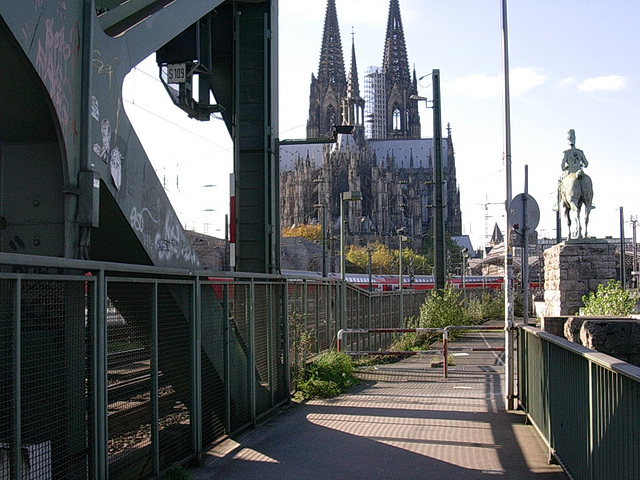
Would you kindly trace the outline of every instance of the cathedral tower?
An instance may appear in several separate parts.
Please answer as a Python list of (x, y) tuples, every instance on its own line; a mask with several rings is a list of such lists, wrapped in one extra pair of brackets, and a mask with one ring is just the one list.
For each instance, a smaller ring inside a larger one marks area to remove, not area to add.
[(385, 79), (387, 138), (420, 138), (420, 123), (418, 113), (418, 103), (408, 98), (413, 94), (417, 94), (417, 83), (415, 72), (412, 79), (409, 66), (402, 22), (400, 13), (399, 0), (390, 0), (389, 12), (385, 42), (382, 68)]
[(354, 135), (360, 145), (364, 140), (364, 112), (365, 102), (360, 93), (355, 48), (355, 35), (352, 31), (352, 40), (351, 61), (347, 83), (347, 87), (346, 96), (343, 100), (342, 107), (343, 120), (347, 125), (351, 125), (355, 126)]
[(307, 124), (307, 138), (317, 138), (330, 136), (332, 126), (342, 124), (341, 111), (342, 103), (347, 91), (347, 84), (342, 47), (336, 8), (335, 0), (328, 0), (325, 19), (318, 74), (317, 78), (312, 73), (310, 92), (310, 99), (309, 116)]

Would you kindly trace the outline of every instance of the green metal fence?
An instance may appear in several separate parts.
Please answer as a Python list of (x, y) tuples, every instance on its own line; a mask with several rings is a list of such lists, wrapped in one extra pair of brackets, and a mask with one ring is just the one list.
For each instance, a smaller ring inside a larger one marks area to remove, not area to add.
[(286, 306), (286, 281), (283, 277), (239, 275), (211, 278), (207, 273), (0, 254), (0, 460), (0, 479), (29, 478), (80, 479), (94, 478), (135, 479), (159, 476), (177, 462), (181, 463), (201, 457), (204, 447), (253, 424), (289, 399)]
[[(341, 285), (337, 280), (299, 281), (277, 276), (236, 274), (232, 276), (160, 268), (90, 262), (0, 253), (0, 459), (0, 479), (23, 478), (85, 479), (90, 478), (131, 479), (157, 477), (175, 464), (200, 459), (207, 446), (254, 424), (289, 399), (291, 379), (309, 357), (334, 346), (338, 329), (401, 326), (399, 292), (371, 293), (347, 286), (345, 304), (346, 319), (342, 320)], [(405, 318), (417, 314), (426, 292), (404, 291), (403, 298)], [(367, 339), (367, 348), (386, 348), (391, 336), (377, 335)]]
[(548, 444), (550, 451), (574, 480), (590, 480), (613, 479), (640, 480), (640, 368), (631, 365), (531, 327), (520, 326), (518, 345), (518, 370), (519, 402)]
[[(400, 317), (400, 292), (370, 292), (347, 284), (346, 291), (346, 318), (342, 321), (341, 314), (342, 310), (339, 281), (330, 279), (290, 279), (287, 284), (288, 292), (288, 311), (289, 317), (291, 370), (292, 380), (298, 377), (298, 373), (308, 358), (328, 349), (336, 348), (337, 332), (342, 328), (382, 328), (401, 327), (406, 319), (419, 314), (420, 307), (428, 294), (427, 290), (418, 291), (406, 289), (402, 291), (403, 318)], [(392, 334), (382, 334), (378, 333), (352, 340), (361, 342), (358, 349), (376, 350), (388, 348), (392, 339)]]

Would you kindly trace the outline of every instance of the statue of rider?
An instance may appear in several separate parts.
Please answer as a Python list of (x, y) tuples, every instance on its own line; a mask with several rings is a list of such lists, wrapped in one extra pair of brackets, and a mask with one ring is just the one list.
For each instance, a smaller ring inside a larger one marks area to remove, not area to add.
[[(559, 188), (561, 188), (562, 182), (570, 173), (582, 172), (583, 167), (588, 167), (588, 162), (584, 153), (582, 150), (575, 147), (575, 132), (573, 128), (568, 131), (568, 140), (571, 148), (563, 152), (563, 157), (561, 167), (563, 171), (561, 176)], [(595, 208), (595, 205), (591, 204), (591, 209)]]
[(566, 177), (569, 174), (582, 170), (582, 167), (588, 167), (588, 162), (582, 150), (575, 148), (575, 131), (571, 128), (568, 133), (568, 138), (571, 148), (564, 151), (564, 154), (561, 166), (563, 171), (562, 178)]

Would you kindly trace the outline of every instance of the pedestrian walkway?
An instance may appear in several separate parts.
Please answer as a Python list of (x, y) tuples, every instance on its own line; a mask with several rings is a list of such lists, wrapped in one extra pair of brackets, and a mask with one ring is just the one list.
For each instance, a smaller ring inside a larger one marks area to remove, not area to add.
[[(505, 412), (502, 376), (502, 354), (495, 352), (455, 352), (448, 379), (443, 378), (442, 369), (431, 367), (433, 356), (412, 357), (397, 363), (370, 367), (360, 375), (363, 380), (359, 386), (336, 398), (295, 404), (280, 413), (266, 424), (233, 441), (229, 440), (208, 453), (203, 467), (191, 471), (196, 479), (227, 480), (313, 480), (346, 479), (355, 480), (442, 479), (453, 480), (501, 478), (519, 480), (564, 480), (568, 478), (559, 466), (548, 464), (548, 451), (532, 426), (526, 424), (523, 413)], [(502, 339), (500, 332), (469, 335), (455, 346), (499, 344)]]

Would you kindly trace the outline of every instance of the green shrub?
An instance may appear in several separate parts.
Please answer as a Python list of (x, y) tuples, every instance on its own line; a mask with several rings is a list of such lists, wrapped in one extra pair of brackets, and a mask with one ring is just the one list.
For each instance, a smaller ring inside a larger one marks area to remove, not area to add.
[(313, 377), (311, 378), (300, 382), (298, 388), (298, 392), (303, 399), (324, 398), (334, 397), (342, 393), (339, 387), (335, 382), (318, 379)]
[(463, 324), (468, 320), (462, 300), (462, 291), (454, 289), (451, 285), (447, 285), (443, 290), (433, 291), (427, 297), (420, 308), (419, 326), (422, 328), (443, 328), (449, 325), (459, 325)]
[(333, 351), (329, 351), (319, 355), (307, 368), (307, 378), (298, 384), (298, 395), (304, 399), (317, 398), (323, 398), (335, 396), (360, 382), (354, 375), (354, 367), (350, 357), (345, 353)]
[(174, 463), (171, 468), (168, 472), (165, 478), (168, 480), (190, 480), (194, 478), (189, 471), (177, 463)]
[(631, 314), (635, 305), (636, 301), (635, 295), (624, 289), (620, 281), (613, 280), (609, 280), (607, 284), (599, 284), (596, 292), (591, 292), (581, 298), (585, 306), (581, 311), (583, 315), (593, 315), (600, 316), (604, 315), (617, 316), (627, 316)]

